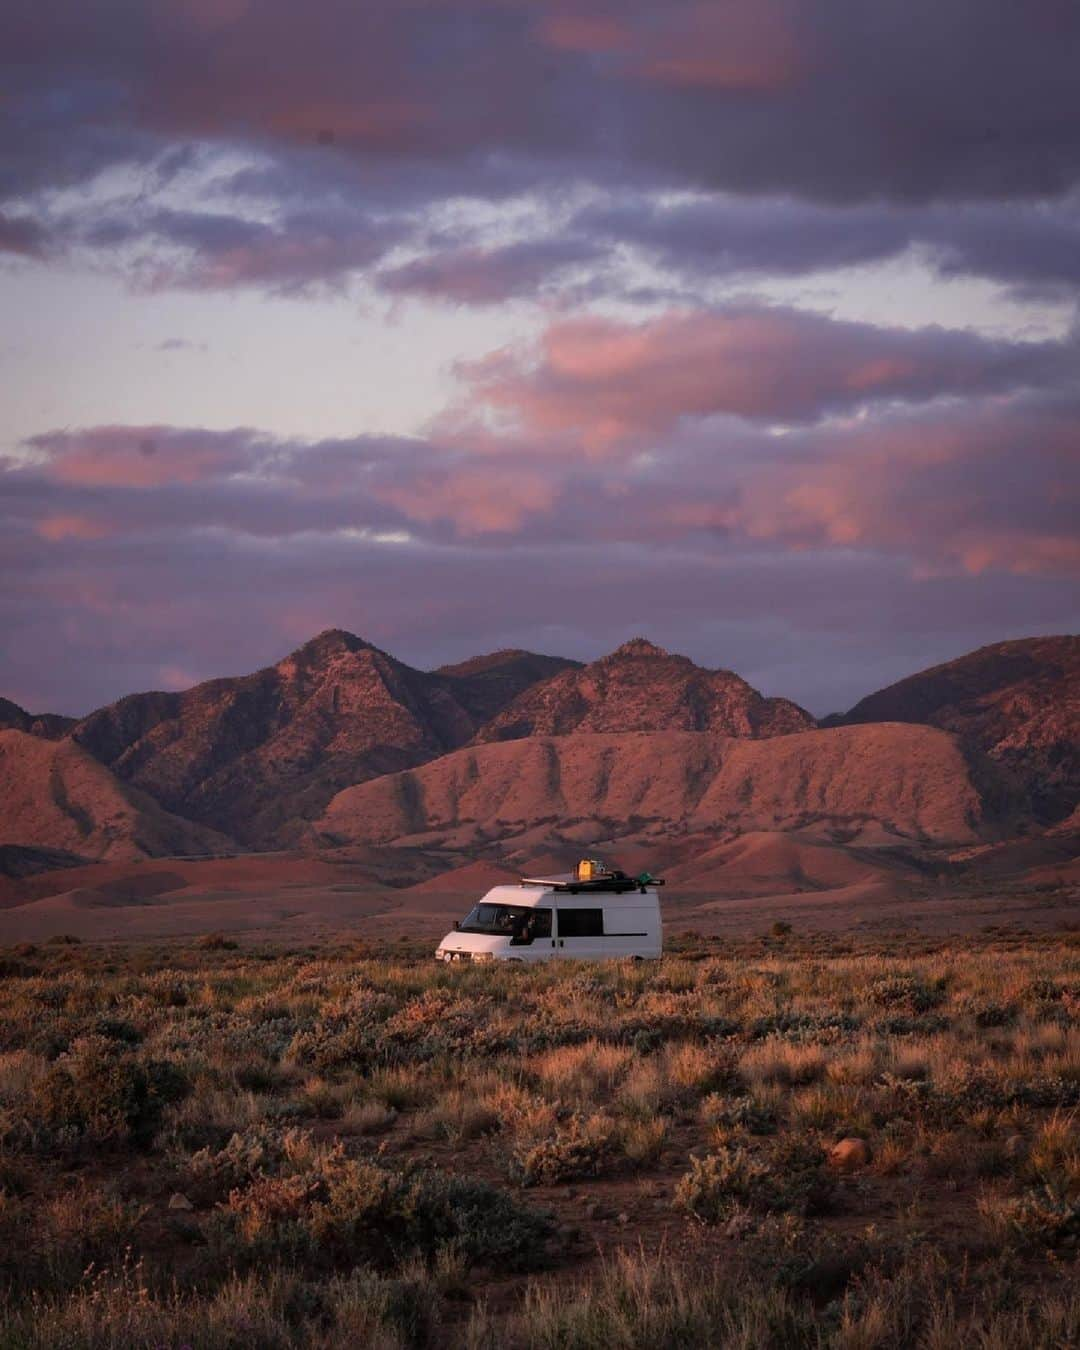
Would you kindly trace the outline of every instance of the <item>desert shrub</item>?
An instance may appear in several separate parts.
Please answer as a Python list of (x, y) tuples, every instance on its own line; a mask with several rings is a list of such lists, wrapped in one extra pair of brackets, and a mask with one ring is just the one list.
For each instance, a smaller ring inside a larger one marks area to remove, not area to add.
[(794, 1011), (788, 1008), (756, 1018), (749, 1029), (751, 1039), (759, 1040), (780, 1038), (794, 1044), (813, 1043), (832, 1044), (849, 1039), (861, 1026), (860, 1019), (848, 1013), (830, 1012), (815, 1014)]
[(431, 1259), (440, 1248), (449, 1244), (470, 1264), (497, 1265), (504, 1270), (524, 1270), (543, 1263), (549, 1224), (545, 1217), (516, 1203), (508, 1194), (479, 1180), (415, 1171), (397, 1171), (370, 1161), (349, 1158), (341, 1146), (309, 1149), (303, 1156), (295, 1154), (276, 1176), (257, 1174), (247, 1185), (234, 1189), (216, 1219), (221, 1250), (249, 1264), (267, 1261), (297, 1261), (311, 1267), (346, 1266), (360, 1262), (384, 1269), (393, 1268), (414, 1252)]
[(1065, 1193), (1080, 1197), (1080, 1122), (1077, 1111), (1068, 1112), (1057, 1111), (1043, 1122), (1031, 1144), (1028, 1154), (1028, 1166), (1034, 1180), (1047, 1184), (1056, 1185)]
[(696, 1101), (703, 1095), (732, 1084), (736, 1079), (735, 1057), (731, 1051), (708, 1044), (682, 1043), (664, 1049), (662, 1062), (667, 1091), (666, 1095), (672, 1104)]
[(373, 990), (363, 989), (355, 992), (337, 1006), (329, 1009), (309, 1027), (297, 1031), (288, 1049), (288, 1057), (299, 1064), (313, 1068), (323, 1073), (335, 1073), (344, 1069), (363, 1070), (384, 1062), (385, 1056), (380, 1048), (378, 1032), (395, 1009), (393, 1000)]
[(523, 1309), (505, 1328), (484, 1327), (481, 1315), (473, 1318), (481, 1326), (473, 1344), (507, 1344), (527, 1350), (667, 1350), (672, 1347), (809, 1347), (818, 1343), (815, 1313), (771, 1280), (750, 1284), (719, 1264), (704, 1272), (683, 1273), (667, 1259), (623, 1252), (604, 1264), (589, 1284), (530, 1287)]
[(121, 1044), (96, 1035), (79, 1039), (68, 1053), (58, 1060), (34, 1088), (32, 1107), (37, 1117), (50, 1133), (53, 1145), (62, 1146), (83, 1140), (97, 1144), (149, 1144), (166, 1105), (181, 1099), (189, 1089), (189, 1081), (179, 1066), (167, 1061), (141, 1061), (125, 1051)]
[(654, 1027), (637, 1029), (632, 1036), (631, 1045), (635, 1055), (643, 1058), (654, 1053), (664, 1044), (664, 1037), (661, 1030)]
[(648, 1121), (640, 1121), (624, 1126), (620, 1133), (621, 1150), (624, 1156), (634, 1167), (645, 1168), (656, 1165), (660, 1160), (667, 1137), (668, 1129), (667, 1123), (662, 1119)]
[(266, 1125), (259, 1125), (234, 1133), (222, 1148), (204, 1147), (192, 1155), (186, 1164), (185, 1189), (207, 1202), (223, 1198), (232, 1190), (245, 1185), (264, 1175), (277, 1173), (289, 1160), (296, 1161), (310, 1155), (311, 1138), (308, 1133), (298, 1129), (285, 1130)]
[(398, 1118), (397, 1112), (377, 1102), (353, 1102), (345, 1111), (341, 1120), (341, 1129), (363, 1135), (372, 1135), (384, 1133), (393, 1127)]
[(927, 1014), (916, 1016), (905, 1014), (898, 1014), (875, 1020), (870, 1029), (880, 1038), (906, 1037), (925, 1037), (949, 1030), (950, 1025), (949, 1018), (939, 1014)]
[(980, 1212), (993, 1233), (1000, 1238), (1010, 1239), (1021, 1245), (1037, 1247), (1076, 1246), (1080, 1239), (1080, 1197), (1066, 1195), (1052, 1185), (1029, 1189), (1019, 1196), (984, 1196), (979, 1203)]
[(492, 1101), (479, 1093), (475, 1086), (468, 1089), (454, 1089), (442, 1096), (434, 1107), (425, 1112), (414, 1128), (424, 1137), (442, 1138), (452, 1143), (459, 1143), (495, 1133), (501, 1128), (500, 1114)]
[(94, 1024), (93, 1034), (128, 1045), (138, 1045), (143, 1039), (142, 1033), (131, 1023), (123, 1019), (101, 1015)]
[(678, 1183), (674, 1198), (674, 1205), (703, 1222), (716, 1223), (729, 1218), (738, 1206), (749, 1204), (760, 1191), (768, 1174), (768, 1167), (742, 1147), (722, 1149), (706, 1156), (691, 1158), (689, 1170)]
[(940, 1005), (946, 997), (946, 983), (943, 978), (928, 982), (913, 975), (890, 975), (879, 977), (871, 982), (867, 992), (869, 1000), (878, 1006), (890, 1008), (905, 1008), (916, 1013), (923, 1013)]
[(535, 1063), (534, 1071), (539, 1082), (559, 1099), (588, 1103), (608, 1098), (631, 1064), (632, 1052), (629, 1048), (605, 1044), (591, 1040), (578, 1045), (564, 1047), (548, 1052)]
[(993, 1000), (975, 998), (970, 996), (958, 1000), (953, 1006), (958, 1013), (971, 1017), (977, 1027), (984, 1029), (997, 1028), (1009, 1025), (1016, 1021), (1017, 1010), (1014, 1006)]
[(730, 1098), (714, 1092), (706, 1097), (701, 1103), (701, 1120), (708, 1127), (735, 1130), (744, 1130), (755, 1135), (766, 1135), (774, 1133), (777, 1128), (777, 1112), (774, 1104), (763, 1098), (749, 1095)]
[(740, 1146), (722, 1146), (712, 1153), (690, 1159), (690, 1169), (679, 1182), (674, 1197), (675, 1206), (706, 1223), (716, 1223), (729, 1218), (740, 1208), (767, 1211), (817, 1212), (824, 1207), (829, 1189), (823, 1170), (824, 1155), (821, 1149), (802, 1140), (789, 1138), (778, 1142), (768, 1158), (759, 1157)]
[(774, 1083), (794, 1085), (814, 1082), (824, 1074), (827, 1062), (826, 1053), (820, 1045), (791, 1043), (775, 1035), (750, 1048), (739, 1062), (739, 1076), (749, 1083)]
[(545, 1137), (538, 1139), (526, 1138), (513, 1149), (510, 1162), (510, 1178), (523, 1186), (554, 1183), (602, 1175), (617, 1163), (615, 1124), (607, 1117), (596, 1115), (587, 1118), (575, 1113), (567, 1122)]
[(206, 952), (233, 951), (237, 950), (239, 946), (238, 942), (228, 938), (222, 932), (214, 932), (201, 936), (194, 945), (200, 950)]
[(422, 1350), (440, 1343), (439, 1286), (426, 1270), (408, 1268), (390, 1277), (363, 1268), (316, 1283), (291, 1270), (228, 1278), (208, 1294), (150, 1289), (142, 1262), (132, 1256), (110, 1267), (91, 1269), (71, 1296), (44, 1296), (27, 1305), (0, 1307), (0, 1344), (26, 1350), (57, 1350), (57, 1346), (89, 1350), (171, 1350), (197, 1346), (201, 1350), (237, 1350), (238, 1346), (269, 1350), (323, 1350), (332, 1345), (356, 1345), (378, 1350)]
[(14, 1295), (44, 1289), (65, 1290), (76, 1287), (88, 1266), (104, 1266), (119, 1260), (134, 1240), (143, 1211), (140, 1206), (120, 1199), (88, 1181), (77, 1180), (43, 1202), (30, 1196), (18, 1199), (0, 1191), (0, 1288)]

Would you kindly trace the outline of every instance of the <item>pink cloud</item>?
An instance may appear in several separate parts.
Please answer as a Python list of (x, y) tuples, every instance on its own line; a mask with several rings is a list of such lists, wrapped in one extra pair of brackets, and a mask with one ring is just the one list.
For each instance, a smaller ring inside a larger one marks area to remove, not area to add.
[(533, 469), (499, 469), (496, 465), (482, 464), (445, 470), (437, 467), (423, 470), (408, 481), (376, 486), (374, 492), (380, 500), (393, 504), (411, 521), (423, 524), (450, 523), (465, 538), (494, 533), (516, 533), (527, 519), (550, 511), (560, 491), (559, 484), (548, 475)]
[(66, 540), (78, 540), (91, 541), (108, 537), (113, 532), (111, 526), (99, 520), (84, 516), (72, 514), (61, 514), (45, 517), (37, 522), (36, 531), (40, 537), (55, 542)]
[(632, 30), (626, 22), (612, 16), (599, 14), (557, 13), (544, 16), (539, 22), (539, 31), (544, 42), (555, 50), (594, 54), (626, 49), (632, 42)]
[(118, 426), (94, 428), (79, 432), (51, 432), (33, 439), (30, 444), (45, 455), (44, 474), (58, 482), (72, 486), (95, 487), (157, 488), (169, 484), (191, 484), (241, 471), (251, 463), (250, 446), (231, 437), (209, 437), (204, 433), (172, 428)]
[(470, 395), (456, 414), (495, 415), (528, 436), (545, 438), (551, 447), (601, 457), (630, 452), (672, 432), (682, 421), (724, 414), (757, 421), (796, 424), (890, 400), (922, 402), (937, 396), (1045, 383), (1059, 373), (1070, 354), (1059, 345), (996, 343), (958, 332), (889, 330), (789, 309), (742, 307), (711, 311), (675, 312), (635, 325), (596, 316), (559, 321), (548, 328), (534, 348), (507, 348), (458, 367)]
[(774, 0), (756, 0), (752, 6), (719, 5), (693, 0), (675, 0), (657, 11), (604, 12), (604, 6), (591, 13), (587, 7), (546, 15), (537, 25), (543, 41), (554, 50), (598, 56), (617, 56), (620, 70), (631, 78), (674, 88), (700, 88), (741, 92), (775, 90), (790, 81), (798, 69), (796, 33), (790, 6)]
[(772, 0), (758, 0), (754, 5), (745, 7), (696, 2), (676, 7), (673, 12), (665, 12), (659, 22), (645, 36), (634, 73), (655, 83), (679, 87), (746, 93), (775, 91), (791, 83), (799, 71), (798, 46), (791, 6)]
[(875, 549), (909, 556), (923, 576), (944, 569), (977, 575), (988, 572), (1067, 576), (1080, 574), (1080, 538), (1075, 527), (1080, 505), (1075, 476), (1068, 482), (1080, 428), (1080, 413), (1071, 405), (1043, 408), (1024, 400), (992, 401), (982, 405), (860, 425), (827, 439), (817, 436), (810, 455), (762, 467), (741, 481), (737, 495), (718, 512), (712, 523), (752, 539), (771, 540), (791, 549), (833, 548)]

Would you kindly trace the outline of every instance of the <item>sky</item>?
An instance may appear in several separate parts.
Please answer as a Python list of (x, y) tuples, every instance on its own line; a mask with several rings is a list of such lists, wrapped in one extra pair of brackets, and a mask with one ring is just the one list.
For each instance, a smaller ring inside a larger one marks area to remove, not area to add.
[(1077, 630), (1080, 559), (1080, 6), (1069, 0), (308, 0), (0, 0), (0, 693), (31, 709), (79, 715), (134, 690), (173, 689), (267, 665), (326, 627), (343, 627), (423, 668), (510, 646), (591, 660), (638, 634), (825, 715), (910, 672), (1006, 638)]

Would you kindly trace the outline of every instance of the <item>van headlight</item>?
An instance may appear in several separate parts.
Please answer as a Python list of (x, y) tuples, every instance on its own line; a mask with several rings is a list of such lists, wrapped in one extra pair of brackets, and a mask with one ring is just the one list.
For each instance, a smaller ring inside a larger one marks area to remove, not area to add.
[(472, 960), (475, 962), (490, 962), (495, 959), (493, 954), (489, 952), (481, 952), (472, 954)]

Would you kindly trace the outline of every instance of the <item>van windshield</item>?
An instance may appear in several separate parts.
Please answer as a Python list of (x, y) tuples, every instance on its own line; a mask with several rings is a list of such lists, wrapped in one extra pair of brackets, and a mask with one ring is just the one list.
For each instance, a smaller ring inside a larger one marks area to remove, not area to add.
[(533, 937), (550, 936), (551, 926), (551, 910), (531, 907), (488, 903), (480, 903), (473, 908), (459, 926), (459, 931), (486, 934), (502, 934), (513, 937), (520, 936), (530, 929)]

